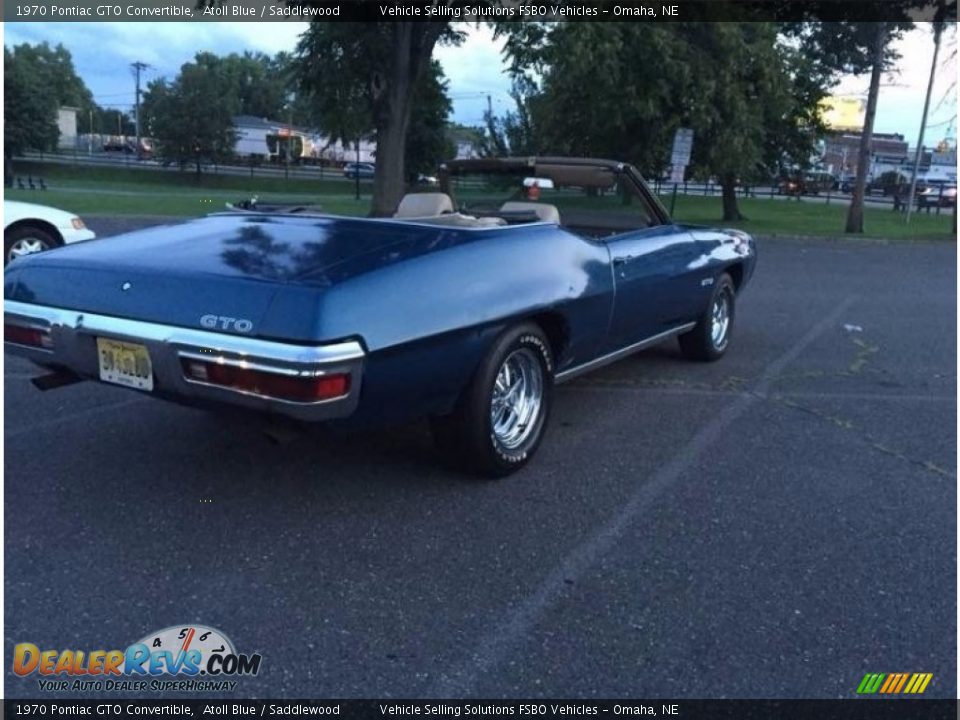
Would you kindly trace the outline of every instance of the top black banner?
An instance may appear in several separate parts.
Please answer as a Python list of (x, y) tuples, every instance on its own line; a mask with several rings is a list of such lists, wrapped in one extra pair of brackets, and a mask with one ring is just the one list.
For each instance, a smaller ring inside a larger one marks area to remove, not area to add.
[(512, 21), (516, 22), (607, 21), (668, 22), (687, 21), (838, 21), (927, 22), (939, 19), (956, 22), (957, 0), (923, 5), (921, 0), (730, 0), (660, 0), (653, 2), (630, 0), (571, 0), (548, 2), (528, 0), (323, 0), (300, 2), (293, 0), (173, 0), (113, 0), (116, 4), (107, 4), (111, 0), (61, 0), (38, 3), (13, 0), (4, 3), (4, 22), (164, 21), (207, 22), (227, 21), (272, 22), (295, 21), (335, 21), (358, 22), (391, 21)]

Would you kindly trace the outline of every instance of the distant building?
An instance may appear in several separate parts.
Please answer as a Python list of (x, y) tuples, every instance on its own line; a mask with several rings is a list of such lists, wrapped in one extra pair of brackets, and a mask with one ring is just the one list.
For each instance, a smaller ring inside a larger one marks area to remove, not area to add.
[[(232, 118), (236, 135), (235, 154), (242, 158), (254, 158), (284, 162), (289, 152), (291, 161), (308, 163), (326, 161), (333, 163), (357, 161), (357, 150), (353, 143), (332, 142), (315, 130), (295, 126), (279, 121), (245, 115)], [(376, 144), (367, 140), (360, 140), (360, 162), (374, 162)]]
[(59, 132), (58, 149), (76, 149), (78, 141), (77, 120), (77, 114), (80, 108), (65, 106), (58, 108), (57, 123)]
[[(867, 181), (875, 180), (885, 173), (896, 172), (908, 179), (912, 175), (916, 149), (909, 147), (903, 135), (876, 133), (872, 136), (870, 162)], [(825, 140), (825, 147), (820, 163), (822, 168), (836, 177), (851, 177), (855, 175), (861, 137), (860, 133), (834, 133)], [(917, 176), (920, 181), (936, 183), (957, 183), (957, 149), (941, 142), (935, 149), (925, 148), (921, 155)]]
[[(946, 147), (942, 148), (930, 149), (923, 148), (918, 169), (918, 179), (931, 183), (939, 183), (956, 184), (957, 176), (957, 153), (955, 148)], [(906, 165), (900, 172), (907, 177), (911, 175), (916, 151), (913, 147), (908, 153), (909, 157)]]
[(447, 136), (456, 149), (455, 154), (455, 159), (469, 159), (479, 157), (483, 139), (483, 133), (481, 129), (477, 128), (454, 124), (450, 124), (447, 129)]
[[(838, 178), (855, 175), (861, 139), (861, 132), (836, 132), (825, 138), (821, 167)], [(875, 177), (892, 168), (900, 168), (908, 157), (908, 145), (903, 135), (890, 133), (873, 133), (870, 146), (871, 158), (868, 179)]]

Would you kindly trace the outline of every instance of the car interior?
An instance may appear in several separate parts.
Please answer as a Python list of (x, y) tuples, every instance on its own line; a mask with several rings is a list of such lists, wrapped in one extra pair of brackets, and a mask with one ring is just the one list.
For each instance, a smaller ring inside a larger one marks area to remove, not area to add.
[(537, 222), (560, 224), (559, 210), (554, 205), (529, 202), (508, 201), (502, 204), (498, 210), (471, 211), (470, 214), (454, 210), (453, 200), (445, 193), (433, 192), (407, 194), (403, 197), (393, 217), (396, 219), (424, 224), (480, 228)]
[[(621, 167), (575, 160), (527, 161), (493, 160), (463, 161), (452, 173), (446, 165), (441, 172), (440, 191), (410, 192), (402, 198), (392, 218), (396, 221), (453, 227), (478, 229), (544, 223), (554, 224), (591, 239), (600, 240), (669, 222), (666, 212), (645, 187), (642, 178), (625, 175)], [(322, 209), (316, 206), (260, 204), (254, 199), (227, 205), (231, 211), (274, 212), (289, 214), (322, 214)]]
[(592, 239), (600, 240), (669, 222), (668, 214), (645, 186), (641, 177), (623, 164), (574, 158), (481, 158), (452, 161), (441, 167), (439, 188), (453, 199), (453, 208), (462, 215), (482, 220), (496, 219), (507, 226), (543, 222), (561, 225), (566, 229)]

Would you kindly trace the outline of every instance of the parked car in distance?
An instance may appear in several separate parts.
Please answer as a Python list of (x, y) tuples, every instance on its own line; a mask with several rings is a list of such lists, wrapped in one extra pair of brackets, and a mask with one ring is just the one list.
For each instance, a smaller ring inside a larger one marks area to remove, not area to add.
[(133, 233), (18, 260), (5, 271), (5, 334), (7, 351), (31, 359), (51, 373), (37, 385), (51, 387), (81, 380), (100, 381), (183, 404), (250, 410), (303, 422), (332, 421), (355, 426), (428, 418), (441, 453), (468, 472), (497, 477), (517, 470), (533, 457), (547, 429), (554, 386), (674, 337), (687, 358), (703, 361), (719, 360), (730, 348), (738, 300), (755, 270), (755, 243), (746, 232), (677, 224), (631, 165), (607, 160), (526, 157), (455, 160), (440, 168), (438, 189), (404, 196), (392, 218), (361, 218), (253, 208)]
[(36, 204), (4, 200), (4, 238), (5, 244), (4, 265), (17, 258), (68, 244), (96, 238), (95, 233), (87, 228), (82, 219), (71, 213), (53, 208)]
[(909, 191), (910, 181), (907, 177), (895, 171), (889, 171), (882, 174), (867, 184), (866, 191), (866, 195), (878, 195), (889, 196), (900, 195), (905, 197)]
[(111, 140), (107, 142), (103, 145), (103, 151), (108, 152), (128, 154), (135, 154), (136, 151), (134, 143)]
[(358, 177), (361, 179), (372, 179), (375, 174), (375, 165), (370, 163), (354, 163), (347, 163), (343, 169), (344, 176), (351, 179), (355, 179)]
[(781, 194), (798, 196), (803, 195), (814, 195), (834, 189), (835, 185), (835, 179), (831, 174), (827, 173), (808, 172), (787, 177), (782, 179), (779, 188)]
[(934, 207), (949, 208), (955, 207), (957, 200), (957, 186), (935, 185), (930, 185), (916, 190), (916, 196), (918, 208)]

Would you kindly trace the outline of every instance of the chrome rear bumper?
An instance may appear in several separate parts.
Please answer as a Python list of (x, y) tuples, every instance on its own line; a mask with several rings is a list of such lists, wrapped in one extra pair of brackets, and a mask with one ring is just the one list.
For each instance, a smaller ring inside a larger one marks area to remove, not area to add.
[[(83, 378), (99, 380), (99, 364), (96, 337), (143, 344), (149, 352), (153, 371), (155, 392), (158, 396), (191, 404), (200, 401), (229, 404), (308, 421), (316, 421), (349, 416), (356, 408), (359, 400), (365, 355), (362, 345), (354, 340), (325, 345), (305, 346), (144, 322), (4, 300), (5, 324), (48, 331), (52, 341), (50, 349), (5, 342), (6, 351), (29, 359), (43, 366), (67, 368)], [(314, 378), (325, 375), (347, 374), (351, 377), (346, 395), (315, 402), (298, 402), (203, 382), (186, 376), (182, 362), (196, 359), (293, 378)]]

